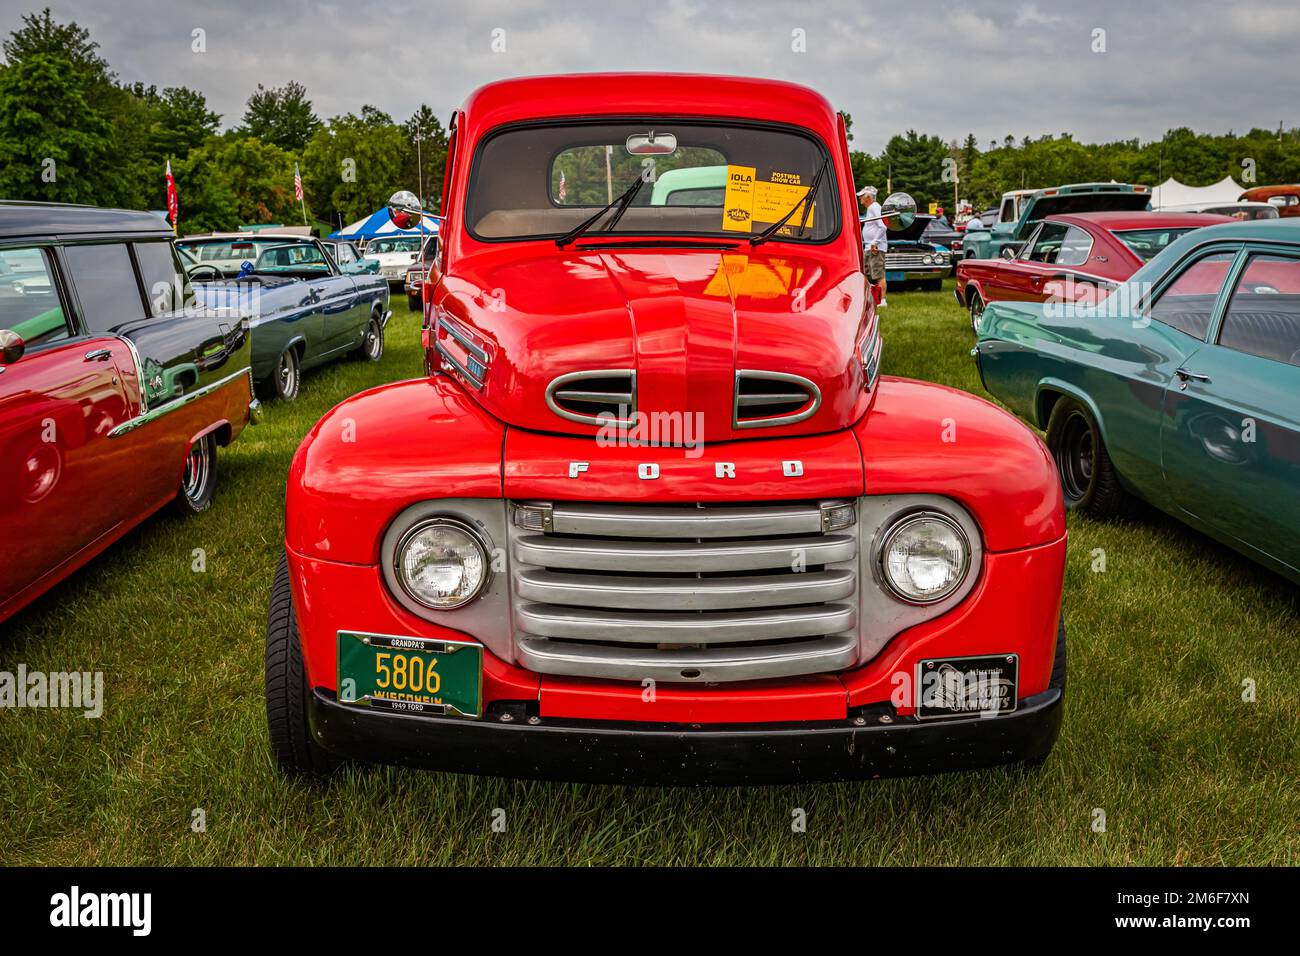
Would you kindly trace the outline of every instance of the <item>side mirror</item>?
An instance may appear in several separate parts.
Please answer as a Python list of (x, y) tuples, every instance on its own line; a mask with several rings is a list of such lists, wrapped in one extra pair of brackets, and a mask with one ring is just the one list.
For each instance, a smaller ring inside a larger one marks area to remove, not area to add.
[(397, 228), (405, 230), (419, 227), (422, 217), (423, 211), (420, 201), (415, 194), (407, 190), (401, 190), (392, 195), (387, 205), (387, 210), (391, 221)]
[(21, 336), (11, 330), (0, 330), (0, 363), (7, 365), (15, 363), (23, 356), (25, 349), (25, 343)]
[(908, 194), (904, 192), (896, 192), (887, 197), (882, 206), (882, 215), (884, 216), (887, 230), (895, 232), (903, 231), (910, 227), (915, 220), (917, 207), (914, 199)]

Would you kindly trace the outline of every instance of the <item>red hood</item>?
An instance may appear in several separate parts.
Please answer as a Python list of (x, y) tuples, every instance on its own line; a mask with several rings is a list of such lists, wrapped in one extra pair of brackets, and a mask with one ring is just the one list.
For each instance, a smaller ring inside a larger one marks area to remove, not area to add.
[[(547, 407), (546, 388), (558, 375), (605, 369), (633, 369), (636, 373), (637, 410), (642, 413), (702, 413), (703, 441), (825, 432), (843, 428), (860, 418), (869, 402), (857, 346), (868, 319), (863, 274), (851, 265), (829, 270), (835, 256), (768, 254), (765, 250), (625, 249), (602, 251), (558, 250), (550, 243), (488, 250), (461, 258), (444, 279), (445, 293), (437, 304), (465, 327), (490, 356), (484, 388), (475, 395), (493, 415), (514, 426), (546, 431), (594, 435), (598, 428), (564, 419)], [(821, 407), (801, 422), (773, 427), (733, 429), (733, 396), (738, 369), (801, 375), (820, 389)]]

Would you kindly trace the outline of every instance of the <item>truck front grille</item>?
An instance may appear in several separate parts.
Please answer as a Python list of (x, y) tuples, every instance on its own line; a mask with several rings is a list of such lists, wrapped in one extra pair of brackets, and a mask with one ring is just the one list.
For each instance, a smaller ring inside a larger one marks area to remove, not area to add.
[(845, 669), (857, 661), (858, 538), (856, 528), (823, 530), (836, 525), (827, 516), (852, 513), (853, 502), (814, 502), (750, 506), (557, 504), (520, 504), (545, 520), (514, 521), (510, 530), (514, 633), (519, 663), (541, 673), (638, 680), (715, 682), (789, 676)]

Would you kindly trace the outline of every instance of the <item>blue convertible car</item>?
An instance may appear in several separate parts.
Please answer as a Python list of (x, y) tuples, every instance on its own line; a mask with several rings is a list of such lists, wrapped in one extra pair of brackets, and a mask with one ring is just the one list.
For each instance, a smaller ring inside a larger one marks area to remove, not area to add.
[(319, 240), (310, 237), (251, 235), (186, 238), (176, 244), (203, 265), (212, 267), (224, 278), (206, 283), (192, 272), (196, 297), (207, 306), (228, 309), (236, 308), (248, 315), (252, 329), (252, 371), (259, 390), (264, 396), (292, 400), (299, 391), (302, 371), (351, 353), (376, 362), (383, 356), (385, 327), (390, 316), (388, 283), (381, 275), (343, 272)]

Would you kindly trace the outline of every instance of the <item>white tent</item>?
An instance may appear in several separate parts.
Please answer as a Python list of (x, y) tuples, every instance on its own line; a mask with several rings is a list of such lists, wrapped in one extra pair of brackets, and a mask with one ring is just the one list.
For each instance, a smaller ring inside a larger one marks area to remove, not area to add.
[(1235, 203), (1244, 189), (1229, 175), (1219, 182), (1205, 187), (1195, 187), (1186, 185), (1171, 177), (1152, 191), (1151, 206), (1156, 210), (1173, 206), (1181, 206), (1200, 203)]

